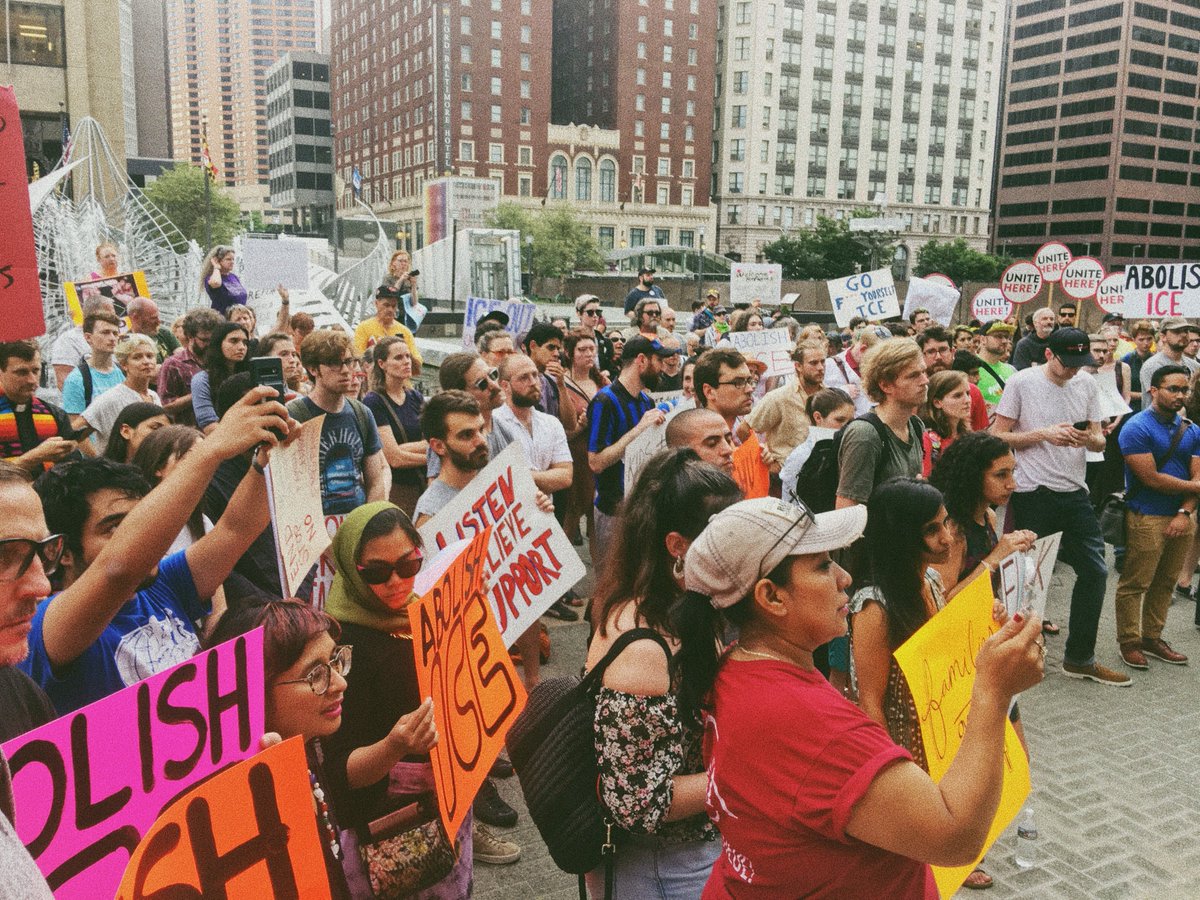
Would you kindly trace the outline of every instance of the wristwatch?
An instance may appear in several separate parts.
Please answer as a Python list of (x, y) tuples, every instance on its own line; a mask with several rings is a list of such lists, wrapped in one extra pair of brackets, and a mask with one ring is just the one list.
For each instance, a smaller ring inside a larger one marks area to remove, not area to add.
[(1177, 512), (1177, 515), (1182, 515), (1186, 516), (1190, 518), (1193, 514), (1193, 511), (1180, 508)]

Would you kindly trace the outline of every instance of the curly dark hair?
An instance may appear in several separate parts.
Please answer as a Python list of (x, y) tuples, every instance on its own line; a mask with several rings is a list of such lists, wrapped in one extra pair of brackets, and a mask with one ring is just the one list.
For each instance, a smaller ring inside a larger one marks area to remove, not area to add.
[(34, 484), (34, 490), (38, 493), (50, 532), (64, 535), (66, 547), (76, 554), (82, 554), (82, 533), (91, 511), (90, 500), (99, 491), (110, 489), (125, 497), (141, 500), (152, 488), (140, 471), (133, 466), (101, 457), (61, 463), (41, 475)]
[(995, 460), (1012, 452), (1002, 439), (985, 430), (966, 434), (957, 439), (944, 451), (931, 472), (930, 482), (942, 492), (946, 509), (950, 519), (962, 529), (975, 521), (976, 512), (982, 499), (983, 475)]

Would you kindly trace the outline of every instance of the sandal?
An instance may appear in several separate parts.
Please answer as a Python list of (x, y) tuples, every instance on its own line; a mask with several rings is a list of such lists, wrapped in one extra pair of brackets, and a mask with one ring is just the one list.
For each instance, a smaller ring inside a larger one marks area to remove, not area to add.
[(1059, 635), (1061, 630), (1059, 626), (1053, 622), (1047, 619), (1043, 619), (1042, 630), (1043, 634), (1053, 636)]
[(962, 886), (967, 889), (974, 890), (983, 890), (990, 889), (994, 884), (993, 878), (980, 867), (976, 867), (967, 877)]

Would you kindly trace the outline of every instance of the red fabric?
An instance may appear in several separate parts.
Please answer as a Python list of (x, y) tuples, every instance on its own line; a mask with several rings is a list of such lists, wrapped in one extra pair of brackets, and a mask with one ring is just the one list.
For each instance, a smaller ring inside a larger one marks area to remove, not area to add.
[(46, 331), (34, 241), (25, 152), (20, 115), (13, 87), (0, 87), (0, 209), (4, 213), (0, 218), (0, 299), (5, 313), (0, 319), (0, 341), (15, 341), (44, 335)]
[(981, 392), (975, 384), (968, 382), (968, 386), (971, 403), (971, 413), (970, 422), (972, 431), (986, 431), (989, 426), (989, 417), (987, 407)]
[(880, 772), (891, 764), (912, 757), (893, 742), (888, 733), (832, 688), (819, 673), (772, 661), (743, 662), (726, 659), (718, 673), (706, 722), (704, 757), (710, 780), (706, 808), (722, 835), (723, 850), (704, 889), (703, 900), (726, 898), (917, 898), (937, 900), (937, 891), (930, 867), (848, 837), (845, 829), (854, 807)]
[(770, 471), (762, 459), (762, 449), (755, 433), (751, 432), (750, 436), (733, 452), (734, 479), (742, 491), (745, 499), (768, 497), (770, 489)]

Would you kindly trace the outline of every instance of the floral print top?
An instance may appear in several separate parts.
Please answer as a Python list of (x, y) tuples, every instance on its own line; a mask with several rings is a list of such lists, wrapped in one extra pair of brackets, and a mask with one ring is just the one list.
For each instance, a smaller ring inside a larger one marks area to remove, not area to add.
[(663, 821), (673, 800), (673, 776), (704, 772), (701, 748), (702, 734), (698, 727), (688, 727), (681, 720), (675, 695), (640, 696), (602, 687), (598, 692), (595, 721), (595, 739), (600, 775), (600, 797), (620, 828), (635, 834), (652, 834), (669, 843), (716, 839), (716, 829), (703, 812), (685, 819), (668, 822)]

